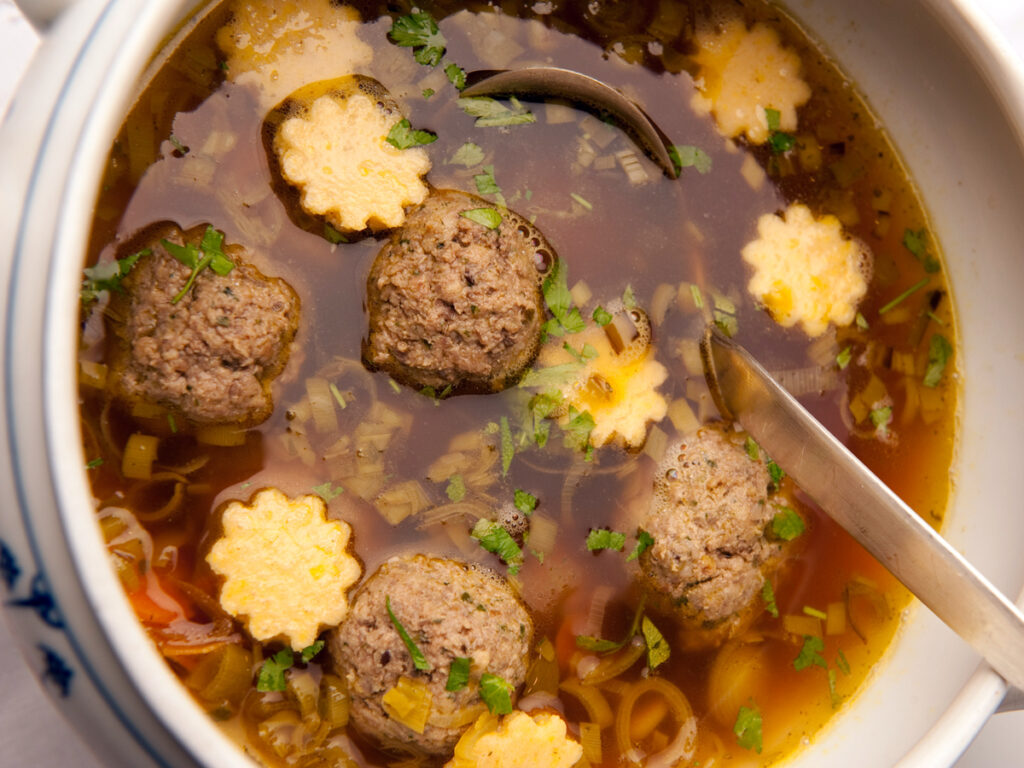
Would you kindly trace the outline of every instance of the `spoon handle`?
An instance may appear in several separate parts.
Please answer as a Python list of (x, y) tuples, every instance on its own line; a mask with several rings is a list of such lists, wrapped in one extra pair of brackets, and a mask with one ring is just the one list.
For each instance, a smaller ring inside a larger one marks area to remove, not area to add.
[(741, 347), (711, 326), (700, 344), (705, 372), (715, 402), (724, 417), (737, 420), (815, 502), (858, 541), (934, 613), (980, 653), (1000, 675), (1017, 688), (1024, 689), (1024, 615), (830, 433)]

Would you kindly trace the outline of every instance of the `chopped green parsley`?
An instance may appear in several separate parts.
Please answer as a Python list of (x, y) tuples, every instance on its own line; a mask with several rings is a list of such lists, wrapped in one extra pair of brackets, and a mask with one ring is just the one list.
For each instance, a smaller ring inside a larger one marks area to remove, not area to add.
[(933, 273), (940, 271), (940, 265), (937, 259), (929, 253), (927, 242), (927, 231), (923, 229), (916, 231), (906, 228), (904, 234), (902, 243), (922, 264), (926, 272)]
[(804, 522), (798, 513), (788, 506), (783, 506), (778, 508), (779, 511), (773, 516), (771, 523), (772, 533), (779, 539), (787, 541), (791, 541), (801, 535), (805, 531), (805, 526)]
[(669, 659), (670, 653), (669, 644), (662, 634), (648, 617), (644, 615), (641, 625), (641, 629), (647, 648), (648, 667), (653, 670)]
[(451, 501), (457, 503), (463, 500), (467, 492), (465, 484), (461, 474), (456, 473), (449, 477), (446, 489), (446, 494)]
[(521, 566), (523, 557), (521, 549), (506, 529), (499, 524), (482, 517), (474, 526), (471, 532), (471, 537), (477, 540), (483, 549), (497, 556), (509, 566), (509, 572), (513, 574), (517, 573)]
[(793, 666), (798, 672), (811, 666), (818, 666), (827, 670), (827, 663), (821, 653), (824, 649), (824, 642), (822, 638), (811, 635), (804, 635), (804, 640), (800, 652), (793, 662)]
[(953, 352), (951, 344), (943, 335), (936, 334), (931, 337), (929, 344), (928, 364), (923, 380), (923, 384), (928, 387), (936, 387), (941, 380), (945, 368)]
[(889, 405), (870, 410), (869, 416), (872, 423), (879, 435), (883, 437), (887, 436), (889, 431), (888, 427), (892, 420), (892, 409)]
[(638, 559), (642, 554), (654, 544), (654, 539), (647, 531), (638, 528), (636, 537), (637, 541), (636, 545), (627, 558), (627, 562)]
[(468, 686), (471, 662), (471, 659), (466, 657), (457, 657), (452, 660), (445, 688), (446, 691), (453, 692), (458, 691)]
[(223, 234), (208, 225), (198, 247), (191, 243), (181, 246), (164, 239), (160, 240), (163, 246), (171, 256), (191, 270), (189, 277), (181, 291), (172, 300), (172, 305), (181, 300), (191, 289), (199, 273), (208, 267), (221, 277), (233, 271), (235, 265), (223, 251)]
[(501, 190), (495, 179), (493, 165), (488, 165), (483, 167), (483, 173), (474, 175), (474, 180), (478, 194), (482, 195), (493, 194), (501, 194)]
[(386, 610), (391, 621), (403, 642), (413, 662), (415, 669), (421, 671), (431, 671), (431, 666), (424, 655), (415, 642), (395, 615), (391, 607), (390, 601), (390, 597), (386, 595), (385, 602)]
[(325, 222), (324, 225), (323, 235), (325, 239), (332, 244), (336, 245), (342, 243), (347, 243), (348, 241), (347, 237), (342, 234), (329, 223)]
[(437, 135), (429, 130), (413, 130), (408, 119), (404, 118), (393, 125), (386, 138), (387, 142), (398, 149), (402, 150), (432, 143), (437, 140)]
[(569, 412), (569, 420), (563, 427), (564, 440), (567, 447), (584, 452), (586, 460), (592, 459), (593, 447), (590, 443), (590, 436), (596, 424), (591, 414), (587, 411), (580, 412), (570, 405)]
[(779, 611), (777, 605), (773, 588), (770, 581), (766, 580), (763, 585), (761, 591), (761, 596), (766, 610), (773, 618), (779, 618)]
[(603, 327), (608, 325), (613, 320), (613, 316), (602, 307), (597, 305), (592, 314), (592, 318), (598, 325)]
[(435, 66), (440, 62), (445, 52), (446, 40), (432, 16), (424, 11), (415, 11), (411, 13), (394, 19), (388, 35), (392, 42), (400, 46), (413, 48), (415, 60), (422, 65)]
[(607, 529), (592, 529), (588, 534), (586, 541), (586, 546), (589, 551), (595, 551), (609, 549), (621, 551), (625, 544), (625, 534)]
[(481, 147), (473, 142), (466, 142), (459, 148), (447, 162), (453, 165), (461, 165), (468, 168), (479, 164), (483, 162), (485, 156)]
[(669, 154), (675, 167), (677, 175), (685, 168), (692, 167), (702, 175), (710, 172), (712, 165), (712, 159), (708, 154), (698, 147), (689, 145), (672, 145), (669, 149)]
[(768, 127), (770, 132), (768, 142), (773, 154), (782, 154), (790, 150), (796, 144), (796, 139), (792, 134), (781, 131), (780, 126), (781, 115), (779, 111), (768, 107), (765, 112)]
[(463, 68), (454, 63), (448, 63), (444, 69), (445, 74), (456, 89), (461, 90), (466, 87), (466, 73)]
[(885, 314), (893, 309), (923, 287), (929, 282), (929, 278), (925, 277), (904, 291), (892, 300), (879, 309), (879, 315)]
[(500, 446), (502, 469), (502, 477), (506, 476), (515, 453), (515, 449), (508, 418), (503, 415), (500, 420)]
[(496, 229), (502, 224), (502, 217), (500, 213), (493, 208), (478, 208), (462, 211), (459, 215), (480, 225), (492, 230)]
[(753, 437), (747, 436), (744, 443), (745, 450), (749, 458), (754, 461), (758, 461), (760, 458), (760, 449)]
[(538, 501), (536, 497), (526, 491), (516, 488), (514, 491), (514, 507), (525, 515), (531, 515), (536, 508)]
[(847, 346), (838, 353), (836, 357), (836, 363), (839, 369), (842, 370), (848, 366), (852, 359), (852, 347)]
[(635, 309), (638, 305), (633, 288), (631, 284), (627, 284), (622, 295), (623, 306), (627, 309)]
[(511, 695), (513, 689), (509, 683), (499, 676), (485, 672), (480, 678), (480, 696), (492, 714), (510, 714), (512, 710)]
[(743, 748), (760, 754), (763, 748), (762, 737), (762, 714), (752, 699), (750, 707), (740, 706), (733, 730), (737, 738), (737, 743)]
[(323, 640), (317, 640), (312, 644), (301, 650), (301, 658), (303, 662), (308, 664), (323, 649), (325, 644)]
[(515, 97), (510, 98), (510, 107), (490, 97), (458, 98), (458, 106), (467, 114), (476, 118), (474, 125), (478, 127), (495, 127), (510, 126), (534, 123), (536, 119), (535, 115), (524, 107)]
[(550, 269), (542, 284), (542, 291), (547, 307), (554, 317), (554, 322), (545, 323), (545, 331), (551, 335), (560, 336), (566, 333), (576, 333), (584, 329), (585, 323), (577, 308), (573, 306), (572, 297), (568, 287), (567, 266), (562, 259), (556, 259)]
[(285, 675), (285, 671), (294, 665), (294, 654), (290, 648), (285, 648), (263, 662), (258, 675), (257, 684), (257, 690), (261, 692), (282, 691), (286, 690), (287, 686)]
[(118, 259), (88, 267), (83, 270), (84, 278), (81, 289), (81, 300), (83, 304), (88, 304), (97, 298), (99, 293), (105, 291), (122, 291), (121, 282), (140, 258), (151, 253), (151, 249), (143, 249), (122, 259)]
[(344, 488), (340, 485), (335, 487), (330, 480), (325, 483), (312, 487), (312, 491), (321, 497), (325, 502), (329, 502), (344, 492)]

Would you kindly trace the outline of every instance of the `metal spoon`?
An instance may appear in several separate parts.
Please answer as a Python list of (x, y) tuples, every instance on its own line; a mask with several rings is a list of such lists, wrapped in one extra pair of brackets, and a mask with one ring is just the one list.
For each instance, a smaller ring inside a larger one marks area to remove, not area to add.
[(468, 78), (470, 85), (462, 91), (461, 95), (468, 98), (481, 96), (514, 95), (530, 99), (560, 98), (594, 109), (613, 118), (661, 167), (670, 178), (677, 179), (677, 173), (669, 151), (670, 144), (665, 136), (636, 104), (615, 88), (599, 80), (575, 71), (556, 67), (539, 66), (503, 71), (482, 71), (471, 73)]
[(1024, 615), (830, 433), (741, 347), (713, 327), (707, 328), (701, 346), (705, 375), (718, 409), (724, 418), (737, 420), (813, 500), (860, 543), (932, 611), (982, 655), (1000, 675), (1019, 689), (1024, 689)]

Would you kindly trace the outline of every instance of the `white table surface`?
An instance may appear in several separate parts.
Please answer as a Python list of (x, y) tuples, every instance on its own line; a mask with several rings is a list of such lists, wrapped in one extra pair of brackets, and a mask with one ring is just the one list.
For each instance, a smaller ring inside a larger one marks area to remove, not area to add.
[[(5, 623), (0, 619), (0, 761), (0, 765), (10, 768), (29, 766), (33, 768), (102, 768), (83, 747), (76, 734), (66, 725), (16, 651), (11, 653), (13, 644)], [(1024, 712), (1003, 714), (992, 718), (957, 764), (956, 768), (1005, 768), (1024, 765)], [(37, 44), (37, 37), (11, 0), (0, 0), (0, 116), (4, 111)], [(1024, 0), (972, 0), (992, 17), (1019, 55), (1024, 59)]]

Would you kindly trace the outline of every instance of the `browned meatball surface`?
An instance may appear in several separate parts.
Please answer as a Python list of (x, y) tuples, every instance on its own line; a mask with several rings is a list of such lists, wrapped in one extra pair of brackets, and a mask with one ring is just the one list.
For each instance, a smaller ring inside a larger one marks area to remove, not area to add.
[(122, 283), (123, 292), (114, 292), (106, 314), (117, 341), (113, 352), (111, 386), (116, 395), (130, 402), (142, 400), (164, 407), (198, 425), (231, 423), (249, 427), (266, 419), (272, 411), (271, 380), (284, 368), (298, 323), (300, 301), (290, 286), (281, 279), (267, 277), (245, 261), (246, 249), (236, 245), (223, 245), (223, 253), (236, 265), (224, 276), (207, 267), (198, 272), (191, 288), (183, 292), (192, 270), (169, 253), (162, 241), (200, 246), (206, 225), (184, 232), (174, 225), (159, 225), (146, 232), (144, 245), (150, 252), (138, 259)]
[[(330, 636), (329, 647), (338, 672), (347, 681), (352, 698), (351, 721), (361, 732), (387, 746), (406, 746), (433, 755), (450, 755), (461, 733), (485, 710), (479, 691), (480, 677), (485, 672), (499, 676), (516, 689), (525, 680), (527, 657), (533, 638), (533, 624), (526, 610), (505, 580), (485, 569), (452, 560), (419, 555), (395, 558), (384, 563), (360, 589), (343, 624)], [(422, 734), (389, 716), (381, 698), (404, 677), (425, 684), (431, 696), (430, 713)], [(454, 658), (472, 658), (469, 684), (457, 691), (445, 690), (450, 668)], [(411, 657), (386, 609), (387, 600), (397, 620), (414, 641), (431, 667), (428, 671), (417, 671)]]
[(454, 190), (438, 190), (409, 214), (405, 226), (394, 234), (375, 259), (368, 278), (369, 333), (363, 349), (366, 362), (391, 374), (398, 381), (417, 388), (430, 386), (439, 391), (450, 386), (455, 391), (497, 391), (513, 383), (535, 357), (545, 317), (541, 285), (556, 253), (536, 228), (514, 212), (501, 209), (501, 223), (494, 230), (463, 215), (475, 209), (499, 210), (485, 199)]
[(771, 481), (763, 456), (754, 460), (744, 448), (745, 436), (722, 424), (706, 425), (670, 448), (655, 476), (654, 497), (641, 525), (653, 538), (654, 544), (639, 557), (643, 578), (654, 594), (662, 596), (666, 605), (694, 629), (717, 630), (714, 642), (728, 636), (758, 604), (766, 576), (779, 563), (783, 547), (766, 533), (783, 499), (768, 495)]

